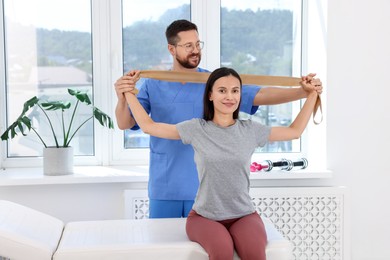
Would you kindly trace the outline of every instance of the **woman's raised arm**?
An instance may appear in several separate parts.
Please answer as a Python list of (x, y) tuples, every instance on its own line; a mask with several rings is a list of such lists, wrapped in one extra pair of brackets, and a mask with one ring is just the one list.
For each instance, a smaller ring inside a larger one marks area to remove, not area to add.
[(318, 93), (316, 91), (312, 91), (307, 97), (304, 105), (299, 113), (295, 119), (289, 127), (272, 127), (271, 132), (269, 137), (269, 141), (286, 141), (300, 138), (310, 119), (314, 109), (316, 101), (318, 97)]
[(180, 137), (176, 125), (172, 124), (154, 122), (146, 112), (140, 103), (135, 95), (131, 93), (125, 93), (126, 99), (129, 105), (134, 118), (144, 133), (148, 134), (152, 136), (168, 139), (180, 139)]

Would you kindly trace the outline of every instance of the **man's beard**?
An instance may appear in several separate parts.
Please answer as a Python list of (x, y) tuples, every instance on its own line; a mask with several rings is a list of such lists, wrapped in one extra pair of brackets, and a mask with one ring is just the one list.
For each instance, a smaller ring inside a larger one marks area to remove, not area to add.
[[(198, 54), (192, 54), (188, 56), (184, 59), (180, 59), (180, 58), (176, 56), (176, 59), (179, 64), (185, 68), (190, 69), (196, 68), (199, 64), (201, 60), (201, 56), (199, 52)], [(199, 58), (197, 63), (195, 64), (189, 62), (189, 58), (193, 57), (196, 56)]]

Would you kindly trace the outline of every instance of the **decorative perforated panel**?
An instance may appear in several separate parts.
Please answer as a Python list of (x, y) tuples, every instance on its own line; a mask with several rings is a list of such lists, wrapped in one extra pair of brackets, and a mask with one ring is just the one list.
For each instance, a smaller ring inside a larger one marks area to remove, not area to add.
[(296, 259), (303, 260), (343, 260), (343, 239), (344, 199), (343, 189), (326, 188), (306, 189), (287, 188), (285, 189), (277, 189), (252, 189), (251, 193), (253, 202), (257, 211), (271, 220), (284, 236), (292, 242), (294, 246), (293, 252)]
[(149, 199), (147, 198), (134, 198), (134, 202), (133, 200), (134, 206), (134, 219), (141, 219), (148, 218), (149, 216)]
[[(253, 203), (257, 211), (271, 220), (283, 235), (292, 242), (294, 246), (293, 253), (296, 260), (343, 260), (344, 230), (343, 224), (344, 220), (345, 193), (343, 188), (336, 188), (321, 187), (317, 188), (251, 188), (251, 194)], [(148, 218), (148, 204), (147, 191), (142, 190), (127, 190), (125, 193), (125, 207), (126, 217), (137, 219)]]

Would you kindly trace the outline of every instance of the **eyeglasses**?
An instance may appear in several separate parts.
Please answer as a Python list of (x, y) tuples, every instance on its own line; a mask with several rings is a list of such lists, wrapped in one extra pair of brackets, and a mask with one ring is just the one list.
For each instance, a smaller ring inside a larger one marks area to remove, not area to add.
[(179, 44), (174, 45), (177, 46), (182, 47), (186, 50), (185, 51), (189, 53), (193, 52), (195, 48), (199, 51), (204, 48), (204, 43), (203, 41), (199, 41), (194, 45), (193, 43)]

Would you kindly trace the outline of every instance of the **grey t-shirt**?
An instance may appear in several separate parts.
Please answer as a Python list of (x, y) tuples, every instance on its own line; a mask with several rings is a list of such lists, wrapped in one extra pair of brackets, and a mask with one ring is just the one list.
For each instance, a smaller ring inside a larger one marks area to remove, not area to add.
[(271, 128), (251, 120), (236, 120), (234, 125), (227, 127), (220, 127), (212, 122), (197, 118), (182, 122), (176, 125), (183, 143), (192, 145), (195, 152), (194, 159), (196, 163), (200, 185), (197, 194), (193, 208), (197, 213), (207, 218), (215, 220), (222, 220), (242, 217), (255, 211), (249, 195), (250, 182), (249, 178), (251, 157), (255, 149), (260, 146), (264, 146), (268, 140)]

